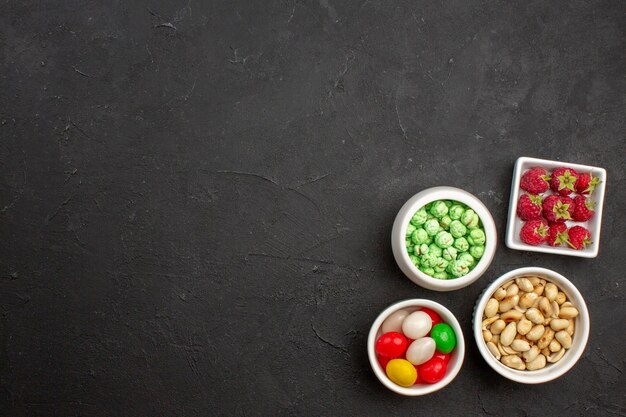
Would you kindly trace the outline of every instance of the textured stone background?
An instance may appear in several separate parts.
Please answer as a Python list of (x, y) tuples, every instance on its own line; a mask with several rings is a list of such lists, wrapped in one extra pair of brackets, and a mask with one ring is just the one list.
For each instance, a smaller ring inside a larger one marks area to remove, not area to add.
[[(596, 416), (625, 415), (624, 278), (625, 138), (624, 3), (619, 1), (296, 1), (2, 1), (0, 7), (0, 410), (6, 416), (381, 415), (581, 415)], [(513, 163), (522, 154), (600, 166), (609, 172), (600, 257), (590, 260), (511, 251), (500, 244), (491, 268), (475, 285), (450, 293), (434, 293), (413, 285), (395, 266), (388, 239), (396, 211), (413, 193), (434, 185), (454, 185), (478, 195), (492, 212), (503, 240)], [(471, 308), (482, 289), (499, 274), (526, 265), (550, 267), (571, 278), (587, 300), (592, 320), (590, 342), (580, 363), (564, 377), (542, 386), (522, 386), (501, 378), (484, 363), (470, 337)], [(459, 377), (446, 389), (423, 399), (401, 398), (385, 390), (369, 369), (364, 345), (372, 319), (388, 304), (410, 297), (426, 297), (445, 304), (459, 317), (468, 339), (467, 357)]]

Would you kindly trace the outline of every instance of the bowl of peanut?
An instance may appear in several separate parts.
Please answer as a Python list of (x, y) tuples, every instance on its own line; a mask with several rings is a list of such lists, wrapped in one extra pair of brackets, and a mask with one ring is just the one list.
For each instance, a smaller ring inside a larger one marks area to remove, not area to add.
[(515, 269), (503, 275), (491, 283), (480, 296), (475, 307), (473, 321), (474, 336), (480, 352), (487, 363), (497, 372), (507, 378), (520, 383), (533, 384), (548, 382), (561, 376), (574, 366), (584, 351), (588, 339), (590, 322), (587, 307), (581, 294), (573, 284), (563, 276), (549, 269), (534, 267)]

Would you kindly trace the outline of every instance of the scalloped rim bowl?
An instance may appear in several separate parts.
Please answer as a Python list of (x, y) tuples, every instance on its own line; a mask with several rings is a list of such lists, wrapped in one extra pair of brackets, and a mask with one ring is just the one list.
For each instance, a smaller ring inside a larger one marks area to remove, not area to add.
[[(455, 316), (447, 308), (436, 302), (424, 299), (411, 299), (399, 302), (388, 307), (377, 317), (372, 325), (368, 336), (367, 345), (368, 356), (370, 364), (376, 376), (380, 381), (384, 385), (389, 389), (401, 395), (410, 396), (419, 396), (429, 394), (443, 388), (447, 385), (454, 379), (461, 369), (465, 353), (465, 343), (462, 330)], [(392, 382), (388, 377), (378, 361), (376, 356), (375, 345), (376, 341), (381, 334), (380, 328), (385, 319), (395, 312), (401, 309), (416, 310), (422, 307), (429, 308), (438, 313), (444, 322), (451, 326), (455, 333), (457, 340), (457, 344), (451, 355), (444, 378), (438, 382), (433, 384), (419, 384), (408, 387), (402, 387)]]
[[(527, 267), (513, 270), (501, 276), (490, 284), (479, 297), (474, 309), (473, 320), (473, 330), (476, 343), (481, 354), (489, 366), (501, 375), (513, 381), (528, 384), (538, 384), (553, 380), (563, 375), (573, 367), (584, 352), (589, 336), (590, 322), (588, 310), (585, 301), (576, 287), (567, 279), (559, 273), (545, 268), (535, 267)], [(490, 353), (482, 337), (482, 316), (488, 300), (498, 287), (508, 281), (517, 277), (530, 275), (539, 276), (557, 285), (580, 312), (575, 321), (575, 330), (571, 348), (565, 354), (561, 360), (556, 363), (548, 365), (544, 368), (534, 371), (521, 371), (508, 368), (500, 362)]]
[[(393, 254), (398, 265), (405, 275), (416, 284), (428, 289), (438, 291), (451, 291), (465, 287), (476, 281), (488, 268), (494, 257), (497, 245), (497, 235), (494, 220), (486, 206), (476, 197), (472, 194), (459, 188), (443, 186), (426, 189), (414, 195), (402, 206), (395, 219), (392, 230), (391, 239)], [(436, 200), (454, 200), (465, 204), (477, 213), (483, 225), (486, 237), (485, 250), (483, 255), (476, 266), (466, 275), (459, 278), (444, 280), (431, 277), (419, 270), (411, 261), (405, 246), (405, 232), (410, 220), (416, 211), (430, 202)]]

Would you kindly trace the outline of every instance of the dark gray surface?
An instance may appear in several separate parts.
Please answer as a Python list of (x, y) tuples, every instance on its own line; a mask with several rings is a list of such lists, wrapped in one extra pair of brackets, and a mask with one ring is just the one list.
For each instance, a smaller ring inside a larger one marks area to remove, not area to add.
[[(0, 383), (0, 414), (9, 416), (388, 415), (626, 415), (624, 388), (624, 186), (624, 3), (619, 1), (453, 2), (300, 1), (260, 2), (20, 2), (0, 1)], [(434, 293), (413, 285), (395, 266), (388, 239), (396, 211), (412, 194), (432, 185), (455, 185), (478, 195), (492, 212), (503, 240), (513, 162), (522, 154), (605, 167), (609, 177), (599, 258), (590, 260), (511, 251), (500, 242), (493, 265), (475, 285), (450, 293)], [(482, 288), (503, 272), (526, 265), (550, 267), (571, 278), (588, 302), (592, 322), (589, 345), (578, 365), (561, 379), (541, 386), (522, 386), (499, 377), (481, 359), (470, 334), (471, 309)], [(365, 351), (366, 334), (373, 319), (386, 305), (410, 297), (426, 297), (445, 304), (459, 317), (469, 346), (462, 372), (447, 389), (423, 398), (403, 398), (386, 391), (371, 373)]]

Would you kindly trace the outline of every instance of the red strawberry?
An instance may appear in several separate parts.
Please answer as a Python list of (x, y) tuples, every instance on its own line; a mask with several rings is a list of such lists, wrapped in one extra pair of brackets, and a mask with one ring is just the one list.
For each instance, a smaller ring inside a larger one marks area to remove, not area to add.
[(517, 213), (520, 218), (525, 221), (532, 220), (540, 220), (542, 217), (542, 200), (541, 196), (530, 194), (524, 194), (520, 196), (517, 208)]
[(574, 210), (572, 214), (572, 220), (579, 222), (583, 222), (588, 220), (592, 218), (595, 212), (595, 202), (592, 200), (581, 195), (574, 197)]
[(552, 223), (549, 227), (547, 241), (550, 246), (560, 246), (564, 244), (568, 241), (567, 227), (565, 223)]
[(550, 222), (564, 222), (572, 219), (572, 214), (574, 210), (574, 205), (573, 201), (570, 197), (564, 196), (550, 195), (545, 198), (542, 205), (543, 209), (543, 216)]
[(545, 242), (547, 238), (548, 232), (548, 225), (545, 220), (533, 220), (525, 223), (522, 227), (520, 233), (520, 237), (523, 242), (530, 245), (538, 245)]
[(563, 167), (559, 167), (554, 170), (551, 177), (550, 184), (553, 191), (557, 192), (561, 195), (565, 196), (575, 191), (575, 185), (578, 177), (578, 173), (571, 168)]
[(592, 194), (596, 186), (601, 182), (598, 177), (594, 177), (591, 172), (588, 173), (580, 173), (576, 182), (575, 187), (576, 191), (580, 194), (588, 194), (588, 195)]
[(569, 239), (567, 243), (574, 249), (579, 250), (583, 249), (587, 246), (592, 243), (590, 237), (590, 232), (585, 228), (581, 226), (574, 226), (568, 230)]
[(541, 194), (549, 189), (549, 185), (550, 177), (545, 169), (541, 167), (534, 167), (524, 173), (521, 178), (520, 184), (520, 188), (533, 194)]

